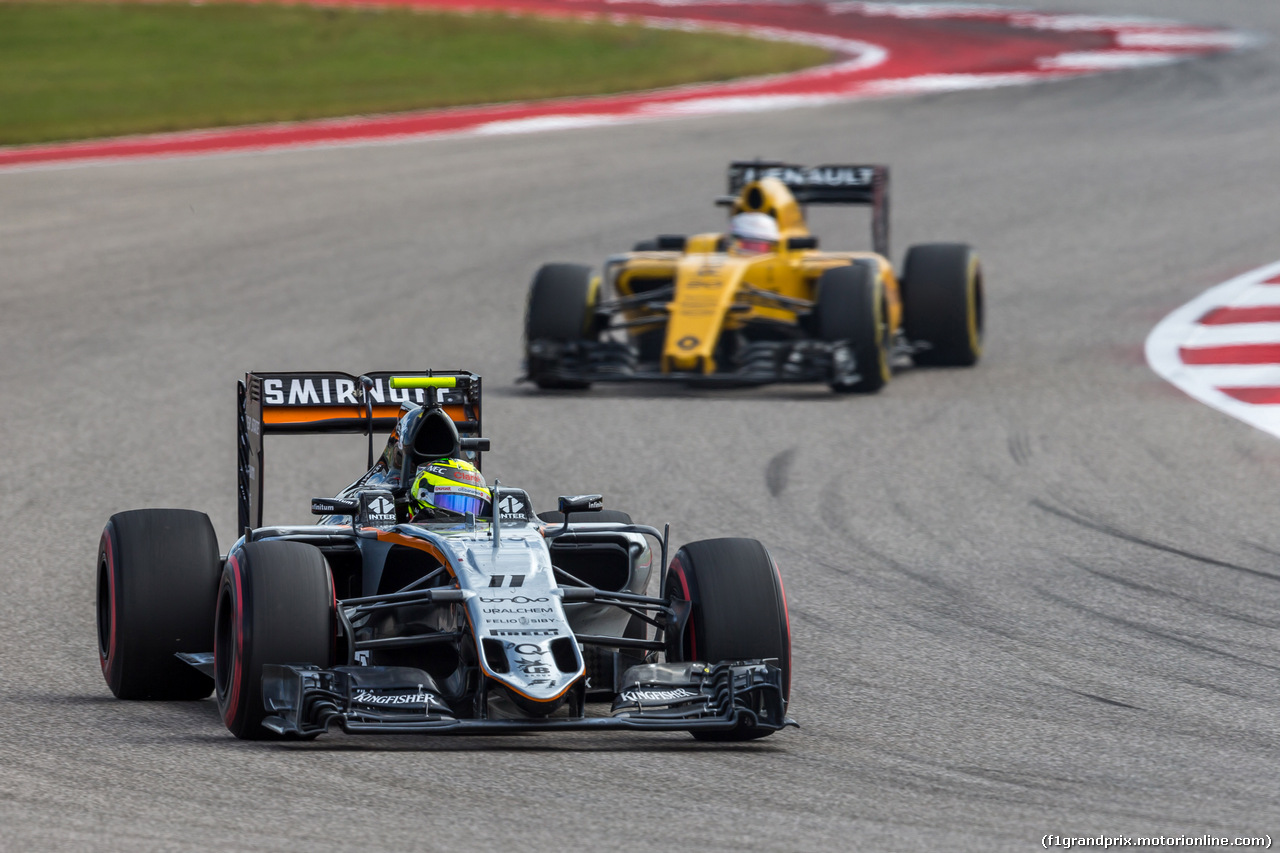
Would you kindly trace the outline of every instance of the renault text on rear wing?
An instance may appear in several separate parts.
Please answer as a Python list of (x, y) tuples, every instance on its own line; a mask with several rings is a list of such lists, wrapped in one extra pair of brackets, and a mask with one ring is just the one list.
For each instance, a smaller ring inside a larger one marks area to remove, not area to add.
[(785, 184), (799, 204), (848, 205), (868, 205), (872, 207), (872, 225), (873, 247), (876, 252), (887, 257), (889, 250), (889, 168), (883, 165), (831, 165), (805, 166), (777, 161), (732, 161), (728, 173), (728, 192), (736, 196), (748, 184), (766, 178), (774, 178)]

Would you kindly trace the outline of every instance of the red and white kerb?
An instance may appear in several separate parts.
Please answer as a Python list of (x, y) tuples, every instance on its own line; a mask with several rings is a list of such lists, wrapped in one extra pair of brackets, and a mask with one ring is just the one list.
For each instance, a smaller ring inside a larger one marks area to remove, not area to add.
[(1192, 397), (1280, 438), (1280, 261), (1240, 275), (1213, 288), (1166, 317), (1149, 335), (1146, 342), (1146, 358), (1156, 373)]
[(829, 64), (792, 73), (634, 93), (157, 134), (30, 146), (0, 147), (0, 171), (183, 156), (207, 156), (308, 147), (331, 147), (388, 144), (434, 136), (520, 134), (715, 113), (756, 112), (882, 97), (1017, 85), (1174, 62), (1188, 58), (1249, 47), (1260, 40), (1252, 34), (1149, 18), (1043, 13), (982, 4), (914, 2), (774, 2), (770, 0), (298, 0), (316, 5), (405, 6), (428, 9), (501, 11), (508, 13), (640, 23), (652, 27), (718, 31), (821, 46), (834, 56)]

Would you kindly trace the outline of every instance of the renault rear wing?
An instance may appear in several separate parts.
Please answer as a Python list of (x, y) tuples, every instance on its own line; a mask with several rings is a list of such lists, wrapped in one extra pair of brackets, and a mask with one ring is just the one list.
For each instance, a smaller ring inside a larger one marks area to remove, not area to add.
[[(267, 434), (363, 434), (369, 436), (369, 465), (373, 460), (373, 435), (390, 432), (397, 424), (403, 406), (421, 406), (434, 397), (457, 427), (460, 438), (478, 438), (481, 433), (481, 377), (466, 371), (422, 371), (374, 372), (357, 376), (339, 372), (250, 372), (238, 384), (238, 501), (240, 530), (262, 526), (263, 440)], [(393, 387), (392, 377), (433, 380), (413, 383), (431, 387)], [(481, 453), (477, 450), (467, 457), (479, 468)]]
[(768, 177), (776, 178), (786, 185), (798, 203), (828, 205), (869, 205), (872, 209), (872, 235), (874, 251), (887, 258), (889, 251), (889, 167), (882, 165), (831, 165), (805, 166), (775, 161), (754, 160), (731, 162), (728, 173), (728, 196), (718, 199), (718, 203), (732, 205), (744, 187), (753, 182)]

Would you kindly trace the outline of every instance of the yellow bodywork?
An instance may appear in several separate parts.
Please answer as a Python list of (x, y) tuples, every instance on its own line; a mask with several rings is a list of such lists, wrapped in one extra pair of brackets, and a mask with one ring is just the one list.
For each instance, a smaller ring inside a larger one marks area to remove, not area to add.
[(694, 372), (708, 374), (716, 372), (715, 350), (723, 332), (734, 331), (750, 324), (769, 323), (798, 326), (799, 316), (815, 298), (818, 279), (825, 270), (862, 259), (876, 262), (884, 291), (887, 327), (891, 334), (902, 326), (902, 304), (897, 280), (888, 259), (873, 252), (829, 252), (788, 246), (789, 239), (810, 237), (801, 208), (786, 186), (772, 176), (745, 185), (733, 205), (732, 212), (764, 212), (778, 221), (781, 240), (776, 251), (763, 254), (737, 254), (727, 244), (727, 236), (718, 232), (689, 236), (684, 251), (649, 251), (632, 253), (609, 271), (617, 292), (625, 297), (674, 286), (671, 295), (623, 311), (632, 336), (655, 331), (666, 325), (660, 361), (662, 372)]

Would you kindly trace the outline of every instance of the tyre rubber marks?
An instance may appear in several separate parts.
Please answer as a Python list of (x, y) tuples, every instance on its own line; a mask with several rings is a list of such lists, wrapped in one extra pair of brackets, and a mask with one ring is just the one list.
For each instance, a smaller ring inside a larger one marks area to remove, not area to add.
[(1214, 287), (1168, 316), (1149, 334), (1145, 347), (1147, 360), (1155, 372), (1193, 398), (1280, 438), (1280, 261), (1246, 273)]
[(782, 4), (760, 0), (645, 0), (639, 3), (604, 0), (302, 0), (319, 5), (377, 6), (499, 12), (646, 24), (652, 27), (710, 30), (817, 45), (833, 53), (832, 63), (798, 72), (622, 95), (575, 98), (125, 137), (69, 143), (0, 148), (0, 170), (178, 156), (206, 155), (294, 148), (382, 144), (437, 135), (530, 133), (642, 120), (818, 105), (874, 97), (1015, 85), (1170, 62), (1249, 46), (1257, 40), (1249, 34), (1155, 19), (1037, 13), (977, 4), (852, 2)]

